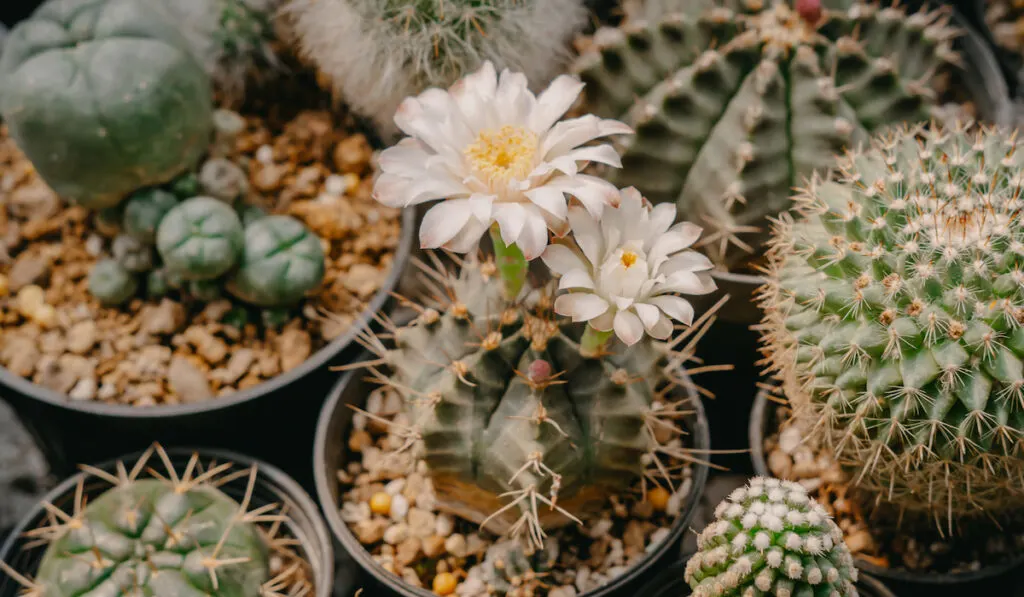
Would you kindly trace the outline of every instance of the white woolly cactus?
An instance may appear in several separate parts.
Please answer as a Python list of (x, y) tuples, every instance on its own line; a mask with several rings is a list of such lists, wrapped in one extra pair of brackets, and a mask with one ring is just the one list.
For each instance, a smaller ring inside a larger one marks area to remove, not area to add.
[(857, 572), (841, 531), (821, 505), (810, 498), (805, 488), (796, 483), (757, 476), (746, 486), (736, 490), (714, 510), (716, 518), (698, 537), (698, 551), (687, 564), (685, 578), (693, 590), (694, 597), (747, 596), (771, 595), (778, 597), (856, 597)]
[(581, 0), (289, 0), (284, 10), (290, 16), (300, 51), (331, 81), (335, 93), (357, 112), (373, 119), (386, 136), (397, 132), (391, 119), (402, 100), (431, 86), (446, 87), (489, 60), (500, 70), (506, 68), (524, 73), (533, 87), (546, 85), (570, 59), (569, 43), (574, 33), (586, 23), (586, 10)]

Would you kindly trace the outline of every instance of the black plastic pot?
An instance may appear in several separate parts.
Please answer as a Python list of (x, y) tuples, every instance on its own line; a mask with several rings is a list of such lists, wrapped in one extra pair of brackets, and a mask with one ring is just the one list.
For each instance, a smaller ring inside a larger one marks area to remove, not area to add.
[(413, 246), (416, 225), (414, 211), (410, 209), (403, 214), (401, 241), (394, 257), (392, 270), (357, 322), (345, 333), (312, 355), (298, 367), (264, 383), (230, 395), (190, 404), (144, 407), (87, 401), (77, 402), (0, 368), (0, 395), (14, 407), (45, 453), (55, 475), (64, 476), (73, 472), (76, 463), (101, 461), (126, 453), (143, 450), (155, 440), (167, 445), (204, 445), (241, 451), (274, 463), (291, 472), (307, 487), (312, 487), (312, 473), (307, 466), (316, 419), (323, 399), (336, 376), (327, 367), (347, 362), (360, 350), (354, 339), (370, 323), (375, 313), (387, 311), (392, 301), (391, 296), (407, 266)]
[[(375, 597), (433, 597), (433, 593), (424, 589), (411, 587), (376, 563), (352, 533), (339, 515), (340, 489), (335, 472), (344, 466), (353, 412), (350, 406), (363, 407), (369, 393), (377, 386), (366, 380), (366, 373), (351, 370), (338, 382), (324, 406), (316, 433), (314, 460), (317, 495), (328, 523), (341, 546), (339, 558), (348, 562), (356, 571), (357, 580), (354, 587), (364, 589), (364, 595)], [(707, 480), (708, 466), (695, 464), (693, 470), (691, 496), (667, 538), (637, 566), (600, 589), (585, 593), (579, 597), (632, 597), (658, 569), (679, 559), (682, 536), (687, 530)], [(692, 414), (677, 422), (686, 429), (695, 450), (704, 451), (709, 448), (709, 434), (700, 399), (691, 393)]]
[[(951, 573), (921, 572), (878, 566), (860, 557), (856, 557), (856, 565), (858, 569), (882, 580), (887, 586), (900, 595), (927, 595), (931, 597), (962, 597), (964, 590), (1001, 590), (1011, 587), (1024, 592), (1024, 554), (1019, 554), (1016, 558), (998, 565), (988, 566), (976, 571)], [(756, 398), (749, 428), (752, 459), (756, 475), (772, 476), (768, 468), (763, 448), (771, 418), (775, 409), (766, 391), (762, 390)], [(1009, 595), (1024, 594), (1020, 592)]]
[[(308, 597), (331, 597), (334, 586), (334, 556), (330, 536), (314, 500), (291, 478), (274, 466), (231, 452), (201, 449), (175, 449), (167, 451), (176, 470), (182, 470), (194, 452), (198, 452), (203, 462), (215, 460), (219, 463), (231, 462), (237, 465), (234, 470), (241, 470), (256, 464), (258, 473), (249, 509), (271, 504), (287, 506), (289, 521), (284, 523), (286, 532), (298, 541), (297, 551), (311, 566), (315, 591)], [(24, 518), (13, 533), (0, 548), (0, 559), (22, 575), (34, 576), (45, 550), (45, 546), (28, 547), (31, 541), (22, 534), (47, 522), (48, 514), (40, 504)], [(67, 479), (45, 496), (44, 501), (66, 510), (74, 503), (76, 486), (85, 473), (80, 473)], [(219, 487), (233, 499), (240, 500), (246, 492), (248, 477), (243, 476)], [(0, 571), (0, 597), (14, 597), (20, 594), (20, 585)], [(86, 475), (85, 492), (86, 498), (93, 498), (110, 487), (109, 483)], [(102, 470), (116, 474), (117, 461), (110, 461), (98, 466)], [(133, 454), (122, 459), (127, 464), (134, 462), (140, 454)], [(159, 471), (160, 466), (150, 462)]]

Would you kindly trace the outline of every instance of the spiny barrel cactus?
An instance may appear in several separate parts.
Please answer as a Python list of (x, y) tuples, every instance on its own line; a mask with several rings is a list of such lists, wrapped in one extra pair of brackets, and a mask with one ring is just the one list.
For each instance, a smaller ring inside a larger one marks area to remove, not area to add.
[[(262, 595), (283, 595), (311, 589), (303, 561), (289, 546), (294, 540), (277, 536), (286, 518), (271, 507), (249, 508), (257, 470), (250, 468), (248, 489), (241, 505), (216, 487), (229, 476), (230, 462), (203, 470), (195, 454), (179, 477), (163, 448), (155, 448), (167, 468), (166, 476), (154, 472), (152, 479), (139, 477), (154, 449), (149, 450), (132, 469), (120, 464), (117, 476), (88, 466), (83, 469), (113, 486), (86, 503), (84, 477), (78, 484), (72, 511), (65, 513), (47, 503), (51, 523), (28, 533), (48, 544), (35, 579), (30, 580), (0, 561), (0, 568), (28, 589), (26, 594), (47, 597), (71, 597), (87, 594), (124, 596), (145, 594), (167, 596), (208, 595), (218, 597), (254, 597)], [(272, 571), (271, 552), (283, 559), (287, 569), (277, 575)]]
[(698, 551), (686, 564), (685, 579), (692, 589), (694, 597), (740, 596), (751, 597), (766, 595), (777, 597), (821, 596), (826, 597), (856, 597), (857, 572), (850, 552), (843, 540), (843, 533), (820, 505), (809, 497), (806, 489), (797, 483), (757, 477), (747, 485), (737, 489), (716, 508), (714, 521), (698, 535)]
[(238, 268), (227, 283), (230, 292), (249, 303), (260, 306), (273, 307), (293, 304), (301, 300), (306, 293), (318, 286), (324, 276), (325, 256), (320, 239), (296, 219), (288, 216), (275, 215), (256, 219), (245, 228), (243, 252)]
[(788, 208), (791, 189), (816, 170), (831, 167), (834, 153), (868, 139), (869, 134), (890, 124), (927, 120), (936, 100), (929, 85), (938, 68), (955, 59), (944, 12), (906, 14), (904, 9), (848, 0), (787, 2), (782, 0), (731, 0), (727, 2), (660, 0), (650, 5), (644, 19), (632, 19), (621, 29), (604, 28), (595, 33), (593, 48), (580, 58), (574, 69), (586, 84), (585, 109), (598, 115), (623, 120), (637, 132), (621, 145), (623, 167), (606, 175), (619, 186), (635, 186), (653, 202), (675, 202), (681, 216), (707, 229), (703, 242), (718, 265), (732, 268), (756, 250), (767, 235), (767, 219)]
[(168, 269), (177, 273), (189, 280), (205, 280), (218, 277), (229, 271), (236, 263), (242, 252), (244, 241), (244, 231), (238, 215), (230, 206), (219, 200), (208, 197), (195, 197), (184, 202), (171, 209), (160, 223), (157, 234), (157, 245), (161, 258)]
[(532, 85), (545, 85), (568, 60), (571, 36), (586, 24), (586, 9), (580, 0), (289, 0), (284, 9), (291, 17), (300, 50), (332, 82), (335, 92), (358, 112), (373, 119), (386, 134), (396, 133), (393, 118), (401, 101), (430, 87), (446, 88), (490, 59), (497, 67), (524, 73)]
[[(683, 455), (677, 423), (682, 403), (666, 404), (676, 383), (678, 367), (692, 355), (692, 348), (681, 339), (700, 331), (707, 317), (669, 343), (646, 338), (628, 349), (616, 342), (599, 354), (584, 354), (579, 343), (584, 328), (579, 324), (559, 325), (550, 313), (551, 299), (548, 290), (524, 290), (520, 302), (505, 302), (493, 261), (466, 260), (460, 275), (431, 273), (448, 288), (436, 294), (453, 297), (443, 312), (426, 308), (410, 326), (389, 330), (394, 349), (375, 337), (364, 337), (365, 344), (374, 348), (381, 359), (369, 363), (377, 379), (406, 397), (411, 426), (394, 432), (409, 438), (407, 448), (421, 444), (440, 507), (497, 533), (525, 534), (540, 548), (545, 528), (575, 520), (574, 516), (605, 505), (609, 494), (630, 490), (647, 470), (661, 471), (665, 454)], [(387, 373), (375, 368), (386, 364)]]
[(0, 60), (0, 112), (11, 135), (49, 185), (61, 195), (92, 209), (114, 206), (136, 189), (166, 182), (198, 161), (210, 141), (212, 105), (210, 81), (200, 66), (187, 52), (186, 43), (173, 22), (148, 0), (50, 0), (12, 31)]
[(1024, 494), (1024, 349), (1024, 227), (1020, 218), (1023, 158), (1015, 135), (969, 126), (942, 128), (932, 125), (879, 136), (864, 153), (848, 153), (839, 163), (839, 174), (826, 181), (815, 179), (797, 198), (800, 218), (785, 218), (776, 228), (769, 253), (771, 275), (762, 295), (766, 352), (799, 418), (805, 416), (850, 471), (853, 482), (906, 513), (920, 512), (938, 521), (966, 515), (995, 517), (1020, 509)]

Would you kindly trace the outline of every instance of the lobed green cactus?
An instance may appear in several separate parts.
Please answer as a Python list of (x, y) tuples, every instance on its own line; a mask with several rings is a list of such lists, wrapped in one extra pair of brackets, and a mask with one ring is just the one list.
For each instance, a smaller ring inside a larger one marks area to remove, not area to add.
[(166, 182), (196, 163), (210, 142), (212, 103), (210, 80), (186, 50), (186, 42), (175, 26), (150, 0), (48, 0), (28, 19), (13, 28), (0, 59), (0, 112), (12, 137), (43, 178), (58, 194), (92, 209), (114, 206), (136, 189)]
[(228, 205), (216, 199), (202, 196), (186, 200), (168, 212), (160, 224), (157, 233), (157, 247), (166, 268), (188, 280), (207, 280), (219, 277), (228, 272), (236, 263), (243, 250), (244, 231), (237, 213)]
[(133, 274), (116, 260), (106, 259), (98, 262), (89, 274), (88, 283), (89, 292), (103, 304), (110, 306), (114, 306), (122, 304), (134, 297), (137, 291), (137, 282)]
[(698, 551), (686, 564), (685, 579), (692, 589), (694, 597), (758, 596), (793, 597), (805, 596), (856, 597), (857, 572), (850, 552), (843, 540), (843, 534), (822, 506), (809, 497), (807, 490), (797, 483), (756, 477), (746, 486), (737, 489), (716, 508), (714, 521), (697, 536)]
[(307, 292), (317, 287), (323, 278), (325, 269), (325, 255), (320, 239), (296, 219), (289, 216), (274, 215), (256, 219), (246, 227), (243, 252), (239, 265), (230, 278), (227, 287), (232, 294), (251, 304), (266, 307), (278, 307), (295, 303), (301, 300)]
[(805, 0), (792, 5), (784, 0), (657, 0), (620, 29), (603, 28), (595, 34), (593, 48), (580, 57), (574, 69), (586, 84), (584, 109), (600, 116), (621, 119), (637, 131), (621, 145), (623, 167), (606, 174), (618, 187), (634, 186), (653, 202), (676, 202), (680, 217), (696, 222), (708, 231), (703, 240), (717, 265), (731, 269), (759, 249), (767, 236), (767, 219), (790, 207), (790, 191), (815, 170), (832, 167), (834, 153), (868, 139), (869, 134), (895, 123), (926, 121), (937, 102), (930, 84), (939, 67), (955, 60), (946, 11), (906, 13), (904, 9), (853, 0)]
[(525, 290), (518, 303), (506, 303), (493, 261), (466, 260), (459, 276), (432, 272), (432, 278), (448, 286), (434, 292), (452, 299), (442, 312), (426, 308), (410, 326), (388, 330), (394, 349), (372, 336), (363, 339), (381, 358), (362, 366), (387, 366), (388, 373), (374, 369), (376, 379), (391, 386), (406, 399), (411, 427), (395, 432), (409, 437), (408, 448), (422, 440), (423, 454), (441, 508), (496, 532), (524, 533), (540, 548), (545, 528), (575, 520), (574, 514), (604, 507), (608, 495), (629, 490), (649, 471), (665, 471), (660, 459), (667, 454), (685, 458), (676, 426), (682, 404), (663, 404), (678, 377), (673, 372), (692, 355), (692, 346), (681, 341), (691, 333), (700, 334), (706, 318), (669, 343), (654, 341), (648, 337), (628, 350), (615, 341), (605, 354), (589, 355), (581, 353), (582, 324), (557, 324), (551, 313), (550, 290)]
[(545, 86), (568, 61), (571, 37), (586, 24), (586, 9), (580, 0), (287, 0), (284, 10), (291, 18), (300, 51), (332, 82), (335, 92), (357, 112), (372, 118), (385, 135), (397, 132), (392, 119), (401, 101), (430, 87), (446, 88), (490, 59), (499, 70), (505, 68), (525, 74), (532, 86)]
[(157, 228), (165, 215), (179, 203), (178, 198), (172, 193), (159, 188), (148, 188), (136, 192), (124, 202), (123, 211), (122, 230), (128, 235), (144, 243), (153, 244), (156, 239)]
[(1019, 511), (1024, 495), (1024, 300), (1024, 226), (1020, 220), (1023, 158), (1015, 135), (968, 125), (948, 128), (932, 125), (879, 136), (864, 153), (851, 152), (841, 159), (837, 176), (827, 180), (814, 179), (797, 198), (800, 216), (781, 220), (771, 240), (769, 281), (763, 292), (765, 351), (796, 412), (833, 449), (855, 484), (904, 513), (920, 513), (951, 526), (958, 516), (997, 517)]

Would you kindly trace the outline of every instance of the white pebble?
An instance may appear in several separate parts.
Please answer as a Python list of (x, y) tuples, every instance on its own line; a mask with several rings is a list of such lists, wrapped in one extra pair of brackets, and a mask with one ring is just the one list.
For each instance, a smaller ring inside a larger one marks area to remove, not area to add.
[(407, 499), (403, 495), (399, 494), (397, 495), (393, 495), (389, 514), (394, 521), (404, 521), (408, 513), (410, 505)]
[(447, 538), (453, 533), (455, 524), (453, 518), (447, 514), (439, 514), (436, 520), (435, 527), (435, 532), (438, 536)]
[(454, 534), (447, 538), (445, 544), (445, 548), (448, 553), (459, 558), (466, 556), (466, 540), (464, 536), (460, 534)]
[(270, 145), (263, 145), (257, 149), (255, 156), (257, 161), (263, 164), (270, 164), (274, 162), (273, 149)]
[(366, 429), (368, 419), (365, 414), (357, 412), (353, 416), (352, 420), (353, 428), (358, 431), (362, 431)]
[(378, 391), (370, 394), (368, 397), (365, 409), (368, 413), (376, 415), (382, 413), (383, 403), (382, 393)]
[(549, 594), (548, 597), (576, 597), (578, 594), (574, 586), (568, 585), (553, 589)]
[(326, 178), (324, 185), (325, 192), (330, 196), (339, 197), (344, 195), (347, 185), (344, 178), (341, 175), (333, 174)]
[(416, 497), (416, 506), (424, 510), (433, 511), (436, 509), (436, 497), (432, 491), (426, 491), (419, 493)]
[(575, 581), (575, 585), (578, 591), (585, 592), (590, 589), (591, 582), (590, 584), (591, 571), (589, 567), (584, 566), (578, 569)]
[(646, 551), (650, 552), (657, 548), (670, 534), (670, 529), (662, 527), (655, 531), (651, 536)]
[(101, 385), (97, 394), (97, 398), (101, 400), (108, 400), (113, 398), (117, 395), (118, 391), (116, 385), (110, 382), (106, 382)]
[(90, 377), (79, 380), (70, 391), (68, 395), (73, 400), (79, 401), (90, 400), (96, 396), (97, 390), (97, 383), (95, 379)]
[(103, 250), (103, 238), (96, 234), (92, 234), (86, 239), (85, 248), (87, 253), (92, 256), (99, 256)]
[(406, 484), (406, 480), (403, 478), (399, 478), (401, 479), (396, 479), (388, 483), (385, 487), (385, 491), (388, 495), (395, 496), (402, 492)]
[(385, 530), (383, 538), (384, 542), (390, 545), (396, 545), (406, 540), (409, 535), (409, 526), (403, 523), (398, 523)]
[(801, 443), (802, 439), (800, 429), (793, 424), (782, 431), (779, 436), (779, 446), (782, 451), (787, 454), (793, 454), (797, 448)]
[(365, 502), (354, 503), (352, 502), (345, 502), (340, 513), (341, 519), (347, 523), (353, 524), (371, 519), (371, 513), (369, 505)]
[(593, 527), (590, 531), (590, 536), (595, 539), (603, 537), (607, 535), (613, 526), (612, 520), (608, 519), (600, 519)]

